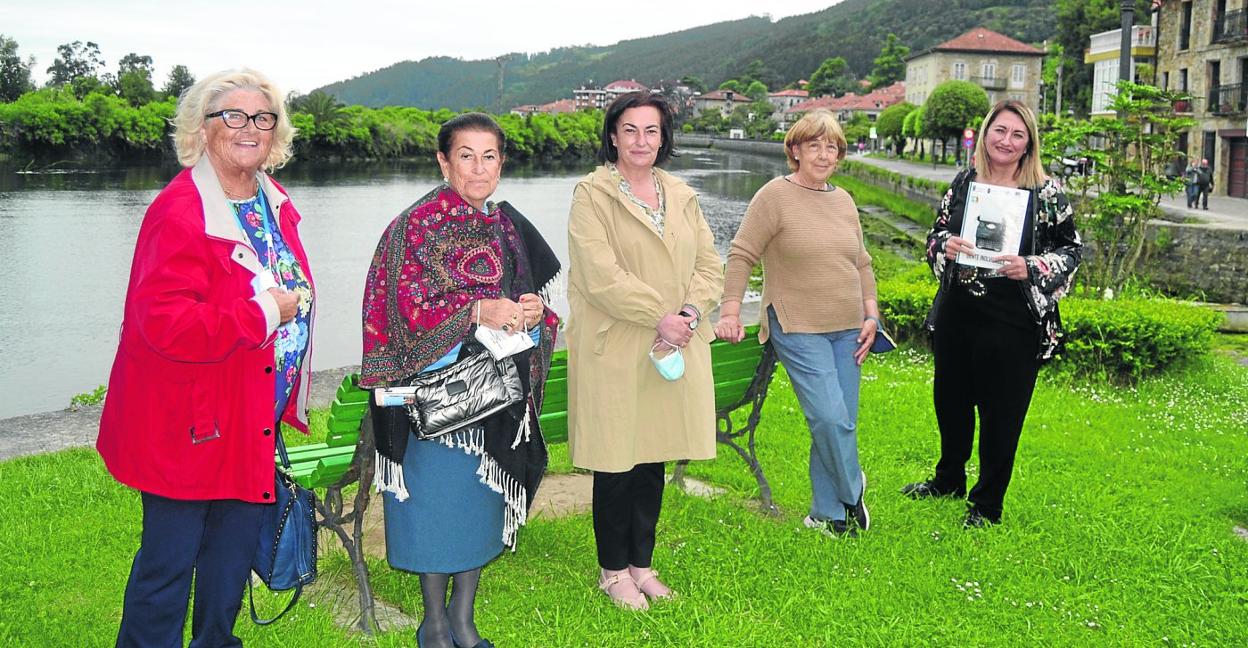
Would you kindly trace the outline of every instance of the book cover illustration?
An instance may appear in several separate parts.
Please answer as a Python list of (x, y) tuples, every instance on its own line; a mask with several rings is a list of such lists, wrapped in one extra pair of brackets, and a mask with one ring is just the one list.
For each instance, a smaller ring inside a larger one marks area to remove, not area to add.
[(961, 229), (959, 236), (973, 243), (976, 248), (970, 253), (959, 253), (956, 263), (998, 270), (1002, 264), (991, 259), (1001, 255), (1019, 255), (1030, 195), (1028, 190), (972, 182), (969, 187)]

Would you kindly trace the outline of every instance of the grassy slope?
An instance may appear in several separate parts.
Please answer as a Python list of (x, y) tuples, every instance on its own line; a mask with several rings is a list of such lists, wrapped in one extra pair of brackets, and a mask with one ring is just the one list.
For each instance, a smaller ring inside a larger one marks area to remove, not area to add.
[[(694, 475), (728, 487), (729, 494), (709, 501), (669, 492), (655, 562), (683, 597), (641, 616), (615, 610), (593, 589), (594, 551), (588, 515), (532, 522), (518, 549), (488, 567), (477, 618), (484, 631), (502, 646), (755, 645), (1031, 645), (1242, 644), (1248, 637), (1246, 606), (1248, 545), (1231, 534), (1231, 527), (1248, 519), (1244, 485), (1248, 470), (1248, 370), (1223, 357), (1203, 361), (1172, 377), (1148, 380), (1132, 391), (1081, 382), (1041, 385), (1024, 436), (1003, 527), (964, 533), (957, 502), (909, 502), (895, 492), (903, 483), (928, 475), (937, 447), (929, 401), (930, 362), (917, 352), (904, 351), (872, 361), (864, 375), (860, 441), (876, 528), (858, 540), (833, 540), (798, 528), (808, 500), (807, 439), (801, 414), (782, 374), (777, 375), (760, 430), (762, 460), (784, 513), (779, 519), (763, 518), (741, 504), (755, 489), (740, 460), (730, 454), (693, 468)], [(137, 496), (112, 482), (92, 450), (82, 449), (0, 463), (0, 484), (11, 500), (0, 534), (0, 646), (107, 645), (113, 637), (140, 519)], [(255, 646), (355, 645), (355, 641), (332, 624), (327, 610), (302, 606), (292, 617), (267, 630), (240, 621), (239, 634)], [(373, 563), (377, 594), (414, 614), (421, 608), (417, 579)], [(346, 578), (340, 555), (323, 560), (323, 578)], [(377, 645), (412, 645), (410, 634), (389, 633)], [(563, 447), (555, 449), (554, 467), (569, 470)]]

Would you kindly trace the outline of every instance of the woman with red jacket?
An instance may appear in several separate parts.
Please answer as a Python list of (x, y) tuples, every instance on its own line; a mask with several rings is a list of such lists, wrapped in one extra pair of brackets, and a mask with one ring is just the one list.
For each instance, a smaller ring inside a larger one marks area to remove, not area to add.
[(266, 174), (289, 160), (293, 134), (280, 91), (263, 75), (246, 69), (221, 72), (197, 82), (181, 97), (174, 121), (177, 154), (185, 169), (171, 181), (148, 208), (138, 236), (126, 298), (118, 351), (111, 374), (96, 447), (115, 479), (140, 491), (143, 510), (142, 534), (126, 590), (117, 646), (180, 646), (193, 577), (195, 588), (191, 646), (242, 646), (233, 631), (265, 507), (274, 503), (274, 441), (283, 420), (305, 432), (313, 290), (307, 258), (298, 236), (299, 215), (284, 190)]

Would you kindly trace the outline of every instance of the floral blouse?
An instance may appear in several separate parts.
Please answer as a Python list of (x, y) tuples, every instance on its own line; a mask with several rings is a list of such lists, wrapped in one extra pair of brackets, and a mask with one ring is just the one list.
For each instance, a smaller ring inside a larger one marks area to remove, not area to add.
[[(1023, 256), (1028, 268), (1028, 278), (1019, 282), (1033, 317), (1042, 327), (1043, 343), (1037, 359), (1047, 360), (1060, 351), (1062, 333), (1057, 303), (1070, 289), (1082, 257), (1082, 244), (1074, 225), (1073, 210), (1059, 184), (1049, 177), (1040, 187), (1032, 189), (1036, 206), (1035, 222), (1032, 223), (1035, 254)], [(935, 223), (927, 238), (926, 255), (931, 269), (941, 281), (940, 291), (945, 291), (957, 264), (948, 263), (945, 253), (946, 242), (959, 230), (969, 185), (977, 175), (972, 167), (960, 172), (950, 185), (936, 211)], [(979, 274), (969, 274), (963, 281), (972, 284), (980, 283)], [(973, 286), (969, 292), (978, 295), (983, 294), (982, 286)]]
[(268, 277), (258, 276), (253, 284), (257, 294), (277, 284), (299, 295), (296, 315), (288, 322), (277, 327), (274, 345), (276, 377), (275, 384), (275, 417), (279, 418), (286, 406), (308, 346), (312, 303), (311, 285), (299, 263), (282, 238), (280, 230), (276, 225), (262, 190), (255, 197), (241, 201), (230, 201), (237, 221), (244, 235), (255, 251), (263, 266), (271, 273)]
[(652, 169), (651, 176), (655, 186), (655, 190), (658, 197), (658, 205), (657, 209), (651, 207), (643, 200), (633, 194), (630, 183), (625, 179), (614, 164), (608, 163), (607, 165), (614, 179), (618, 181), (620, 191), (632, 202), (642, 209), (645, 214), (649, 217), (660, 238), (664, 237), (665, 211), (665, 199), (659, 179)]

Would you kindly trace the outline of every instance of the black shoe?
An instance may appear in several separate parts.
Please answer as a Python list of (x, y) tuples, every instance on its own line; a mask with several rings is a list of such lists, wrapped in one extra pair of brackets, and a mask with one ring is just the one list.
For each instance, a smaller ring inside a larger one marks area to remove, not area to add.
[(845, 520), (818, 520), (807, 515), (803, 521), (804, 527), (817, 530), (826, 535), (833, 537), (839, 537), (843, 536), (852, 537), (857, 537), (857, 530)]
[(865, 476), (865, 472), (862, 472), (862, 491), (856, 504), (845, 507), (847, 517), (847, 521), (852, 521), (860, 529), (864, 531), (868, 530), (870, 526), (870, 517), (869, 512), (865, 503), (865, 493), (867, 486), (867, 481)]
[(984, 515), (977, 508), (969, 508), (963, 523), (964, 529), (981, 528), (985, 528), (999, 523), (1000, 519), (994, 519)]
[(966, 495), (965, 487), (957, 488), (950, 488), (939, 485), (934, 479), (925, 481), (912, 483), (903, 487), (900, 492), (904, 495), (913, 499), (918, 499), (944, 497), (951, 497), (964, 498)]
[(852, 526), (845, 520), (832, 520), (828, 522), (828, 527), (833, 536), (842, 537), (857, 537), (858, 533), (857, 529)]

